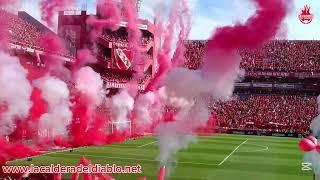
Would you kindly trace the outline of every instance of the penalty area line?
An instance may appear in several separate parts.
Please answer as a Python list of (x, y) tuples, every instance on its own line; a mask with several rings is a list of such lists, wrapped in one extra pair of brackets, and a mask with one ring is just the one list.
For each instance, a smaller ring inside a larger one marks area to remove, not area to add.
[(231, 155), (237, 151), (240, 147), (241, 146), (249, 140), (250, 139), (247, 139), (240, 144), (227, 156), (218, 164), (218, 166), (222, 165)]
[(145, 146), (156, 143), (157, 142), (159, 141), (154, 141), (149, 143), (148, 143), (138, 146), (137, 148), (145, 147)]

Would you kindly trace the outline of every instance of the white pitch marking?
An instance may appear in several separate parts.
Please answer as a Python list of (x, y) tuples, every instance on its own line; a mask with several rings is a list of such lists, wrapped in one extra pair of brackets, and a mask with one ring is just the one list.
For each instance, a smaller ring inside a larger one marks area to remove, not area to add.
[[(160, 162), (157, 160), (144, 159), (138, 158), (131, 158), (121, 157), (107, 156), (91, 155), (84, 155), (87, 157), (97, 157), (114, 159), (127, 160), (145, 161), (154, 162)], [(194, 162), (178, 162), (180, 161), (176, 162), (176, 163), (181, 164), (186, 164), (199, 165), (216, 166), (219, 164), (200, 163)], [(67, 153), (60, 153), (64, 155), (77, 156), (81, 156), (81, 154)]]
[(148, 145), (153, 144), (159, 141), (154, 141), (143, 145), (141, 145), (136, 148), (140, 148)]
[(231, 153), (218, 164), (218, 166), (222, 165), (233, 153), (237, 151), (238, 148), (239, 150), (240, 146), (241, 146), (249, 140), (250, 139), (247, 139), (244, 141), (235, 148)]
[(259, 147), (262, 147), (263, 149), (254, 150), (248, 151), (240, 151), (243, 152), (259, 152), (266, 151), (270, 148), (267, 146), (266, 146), (255, 144), (247, 143), (247, 145), (251, 145)]
[(10, 161), (6, 161), (9, 163), (12, 162), (23, 161), (27, 160), (29, 158), (39, 157), (42, 156), (52, 154), (60, 153), (72, 150), (76, 150), (84, 147), (76, 147), (78, 148), (73, 148), (63, 149), (55, 151), (47, 151), (47, 153), (40, 154), (32, 156), (30, 156), (22, 158), (16, 159)]

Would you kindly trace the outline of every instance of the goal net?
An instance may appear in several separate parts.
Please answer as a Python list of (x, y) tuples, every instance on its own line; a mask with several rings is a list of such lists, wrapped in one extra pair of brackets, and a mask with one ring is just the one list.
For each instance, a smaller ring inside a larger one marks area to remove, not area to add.
[(108, 124), (107, 125), (106, 132), (109, 134), (111, 134), (117, 131), (122, 130), (128, 131), (129, 135), (131, 135), (132, 126), (131, 121), (125, 121), (121, 122), (112, 122)]

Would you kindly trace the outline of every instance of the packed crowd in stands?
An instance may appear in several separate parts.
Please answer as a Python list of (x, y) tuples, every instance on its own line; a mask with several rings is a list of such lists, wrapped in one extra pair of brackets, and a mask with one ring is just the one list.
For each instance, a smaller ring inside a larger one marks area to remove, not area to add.
[(141, 42), (142, 46), (146, 46), (151, 42), (154, 40), (152, 36), (147, 36), (149, 37), (143, 37), (141, 38)]
[[(10, 42), (26, 47), (28, 47), (34, 49), (43, 51), (47, 51), (47, 50), (41, 47), (40, 43), (43, 32), (40, 32), (37, 28), (37, 27), (30, 23), (22, 19), (17, 15), (7, 12), (3, 10), (0, 10), (0, 20), (4, 22), (4, 24), (8, 29), (8, 38)], [(70, 57), (70, 58), (74, 57), (74, 55), (68, 51), (63, 51), (65, 52), (48, 52), (51, 53), (56, 54), (62, 56)]]
[[(106, 72), (106, 73), (101, 74), (102, 79), (106, 82), (124, 83), (128, 83), (131, 79), (132, 81), (132, 76), (127, 75), (122, 73)], [(151, 75), (145, 74), (140, 77), (137, 77), (137, 83), (140, 84), (145, 84), (151, 77)]]
[(131, 77), (122, 73), (106, 72), (102, 74), (101, 75), (102, 79), (106, 82), (111, 82), (122, 83), (126, 83), (131, 80)]
[(151, 77), (152, 76), (148, 74), (144, 74), (144, 75), (138, 78), (138, 81), (137, 79), (138, 84), (143, 84), (147, 83), (148, 79), (149, 81)]
[(210, 109), (212, 110), (212, 114), (218, 119), (219, 126), (223, 128), (265, 130), (265, 131), (286, 132), (292, 132), (307, 133), (309, 130), (310, 123), (313, 118), (317, 116), (317, 110), (316, 97), (302, 96), (290, 96), (268, 95), (255, 96), (251, 95), (250, 96), (244, 97), (237, 96), (231, 101), (224, 103), (215, 103), (211, 104)]
[[(103, 33), (102, 33), (101, 37), (107, 41), (112, 42), (124, 43), (128, 43), (128, 35), (122, 31), (115, 31), (113, 32), (107, 31)], [(146, 46), (151, 42), (154, 40), (152, 36), (142, 36), (141, 39), (141, 44), (142, 46)]]
[(106, 33), (103, 33), (101, 37), (106, 40), (111, 42), (115, 42), (113, 41), (123, 43), (128, 43), (128, 41), (127, 36), (118, 35)]
[[(242, 58), (241, 67), (248, 71), (268, 71), (291, 72), (320, 72), (320, 54), (318, 53), (320, 49), (320, 41), (302, 41), (294, 40), (290, 41), (286, 40), (276, 40), (266, 44), (261, 48), (253, 50), (247, 50), (243, 49), (238, 51)], [(185, 66), (191, 69), (198, 69), (201, 65), (201, 59), (204, 52), (205, 45), (205, 41), (190, 41), (186, 43), (186, 49), (185, 55), (186, 59)]]
[(320, 55), (317, 53), (320, 48), (320, 41), (273, 41), (265, 45), (264, 47), (254, 51), (248, 51), (244, 50), (240, 51), (240, 53), (243, 59), (242, 67), (248, 70), (268, 70), (275, 71), (273, 70), (282, 71), (296, 72), (305, 71), (320, 71)]
[(186, 43), (186, 47), (185, 56), (186, 57), (185, 66), (191, 69), (198, 69), (201, 65), (201, 60), (204, 52), (205, 44), (203, 41), (191, 41), (188, 43)]
[(6, 25), (8, 26), (9, 32), (9, 36), (10, 40), (14, 41), (18, 41), (18, 42), (27, 44), (31, 46), (38, 46), (41, 35), (41, 34), (37, 29), (36, 27), (29, 23), (21, 19), (16, 15), (7, 12), (2, 10), (0, 10), (0, 15), (2, 20), (5, 20)]

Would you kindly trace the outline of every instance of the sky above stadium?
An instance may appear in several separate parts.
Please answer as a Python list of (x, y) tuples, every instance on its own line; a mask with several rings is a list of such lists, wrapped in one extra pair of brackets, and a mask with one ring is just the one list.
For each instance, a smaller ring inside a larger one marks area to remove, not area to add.
[[(189, 39), (207, 39), (217, 26), (231, 25), (235, 22), (243, 22), (255, 12), (254, 4), (249, 0), (225, 0), (221, 1), (211, 0), (189, 0), (192, 14), (192, 29)], [(279, 32), (278, 39), (304, 39), (311, 40), (313, 39), (320, 40), (320, 4), (319, 0), (294, 0), (294, 7), (291, 8), (290, 14), (287, 18), (281, 32)], [(153, 21), (154, 10), (160, 0), (142, 0), (141, 7), (139, 14), (141, 18)], [(33, 16), (40, 20), (39, 4), (39, 0), (21, 0), (24, 2), (20, 10), (24, 10)], [(299, 21), (298, 17), (304, 5), (307, 5), (311, 7), (311, 12), (314, 16), (313, 21), (309, 24), (303, 24)], [(78, 6), (74, 8), (86, 8), (90, 13), (95, 14), (95, 0), (78, 0)], [(161, 10), (163, 17), (166, 17), (172, 0), (161, 0), (166, 5)], [(34, 1), (34, 3), (30, 2)]]

